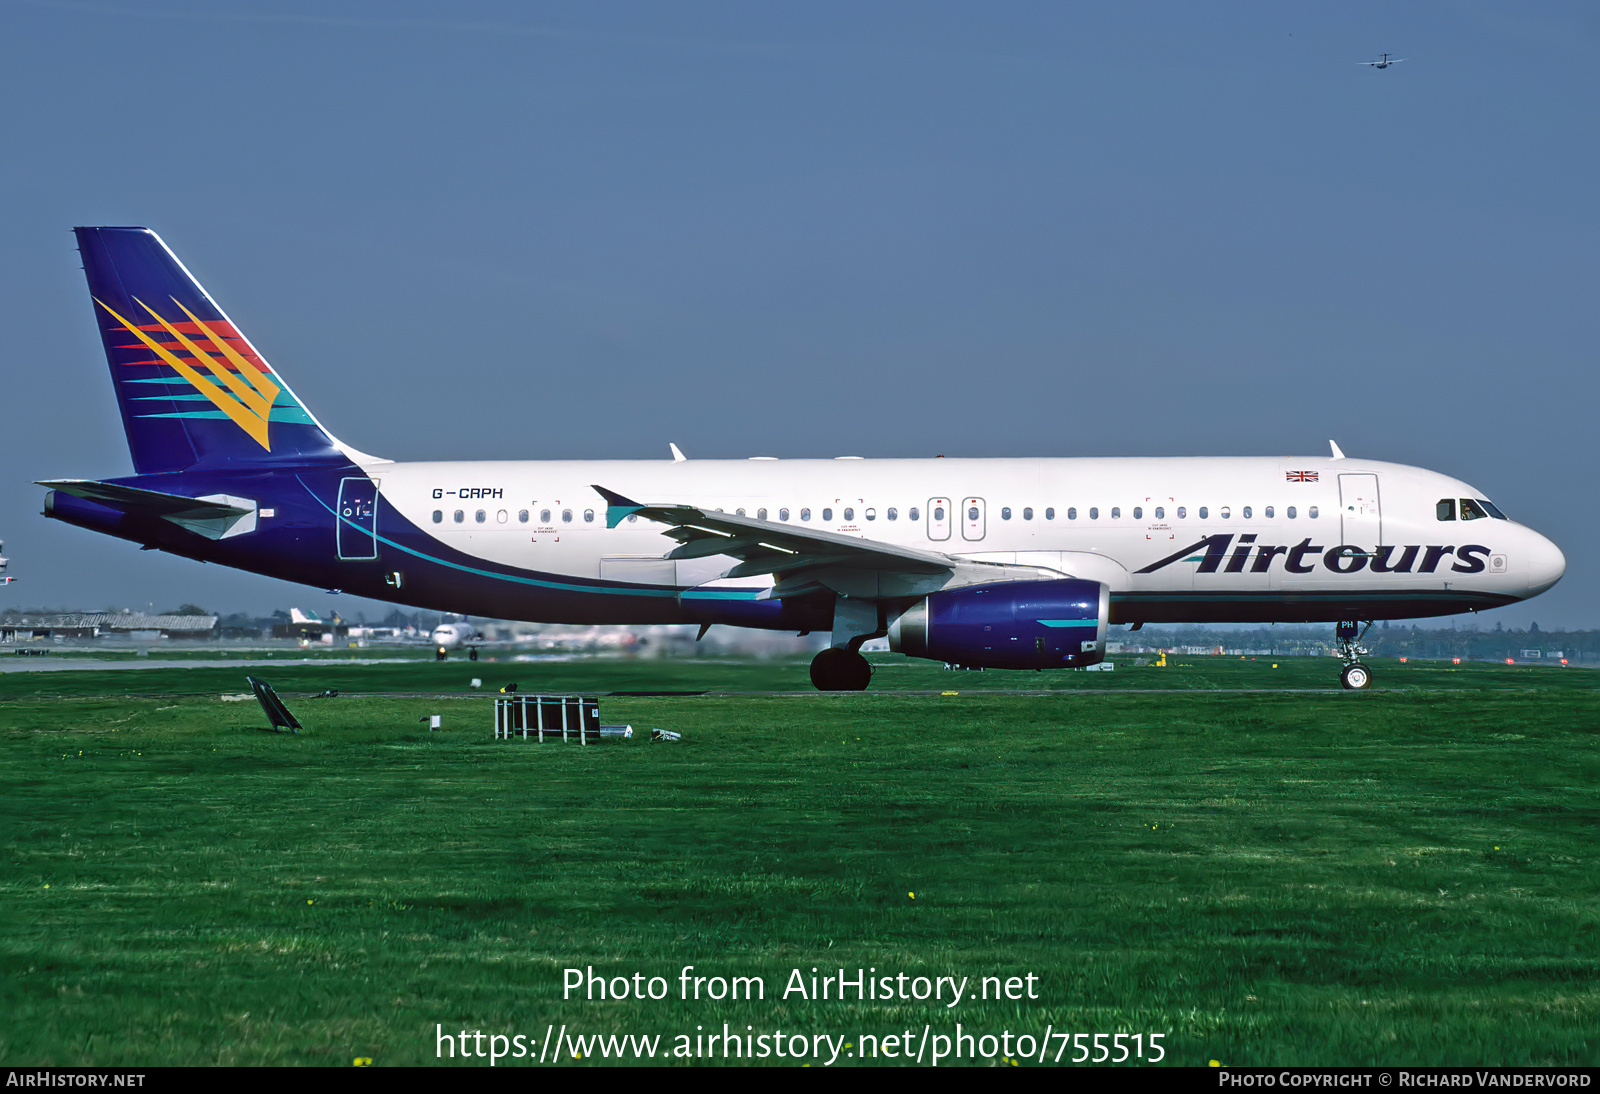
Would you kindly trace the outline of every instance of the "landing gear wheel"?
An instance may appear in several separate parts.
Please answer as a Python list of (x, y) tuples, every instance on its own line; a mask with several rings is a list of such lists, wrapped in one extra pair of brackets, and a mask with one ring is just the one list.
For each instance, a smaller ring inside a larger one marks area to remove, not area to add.
[(866, 689), (870, 681), (872, 671), (869, 663), (860, 653), (842, 648), (830, 647), (819, 652), (812, 661), (810, 668), (810, 676), (814, 686), (821, 691), (860, 691)]
[(1365, 665), (1359, 662), (1354, 662), (1343, 667), (1340, 678), (1342, 687), (1346, 689), (1355, 690), (1365, 689), (1370, 686), (1372, 678), (1371, 670)]

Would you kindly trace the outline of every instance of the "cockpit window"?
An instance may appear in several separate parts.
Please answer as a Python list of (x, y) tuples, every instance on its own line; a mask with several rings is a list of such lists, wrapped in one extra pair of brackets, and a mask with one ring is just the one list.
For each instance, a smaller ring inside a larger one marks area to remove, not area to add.
[(1438, 500), (1436, 507), (1436, 516), (1439, 521), (1452, 521), (1456, 519), (1455, 514), (1455, 500), (1448, 498)]
[(1487, 519), (1488, 514), (1474, 499), (1462, 498), (1460, 502), (1460, 520)]
[(1509, 519), (1492, 503), (1485, 499), (1477, 499), (1477, 503), (1481, 506), (1495, 519), (1507, 520)]

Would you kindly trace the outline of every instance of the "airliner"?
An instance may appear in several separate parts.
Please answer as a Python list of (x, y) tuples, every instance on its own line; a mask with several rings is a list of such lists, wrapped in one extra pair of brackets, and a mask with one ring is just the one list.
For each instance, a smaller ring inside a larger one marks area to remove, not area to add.
[(434, 628), (430, 635), (431, 642), (436, 647), (444, 649), (455, 649), (483, 641), (483, 637), (469, 620), (460, 622), (444, 623)]
[(964, 667), (1037, 670), (1087, 667), (1105, 659), (1107, 624), (1207, 622), (1333, 622), (1344, 688), (1371, 684), (1360, 637), (1373, 620), (1444, 615), (1510, 605), (1548, 590), (1565, 572), (1562, 551), (1465, 482), (1429, 470), (1344, 456), (1335, 443), (1324, 457), (921, 459), (690, 460), (674, 444), (660, 461), (398, 462), (361, 453), (326, 430), (153, 231), (141, 227), (85, 227), (74, 230), (136, 473), (111, 479), (45, 481), (44, 515), (153, 549), (323, 588), (451, 613), (549, 623), (726, 625), (829, 634), (810, 671), (820, 691), (864, 690), (873, 674), (859, 647), (884, 636), (894, 651)]

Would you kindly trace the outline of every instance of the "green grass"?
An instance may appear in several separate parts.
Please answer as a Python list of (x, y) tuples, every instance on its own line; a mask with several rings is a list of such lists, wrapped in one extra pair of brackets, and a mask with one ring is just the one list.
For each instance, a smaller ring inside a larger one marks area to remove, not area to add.
[[(961, 673), (886, 664), (865, 696), (608, 697), (603, 718), (682, 731), (681, 744), (528, 745), (490, 740), (490, 708), (481, 698), (356, 696), (290, 703), (308, 728), (300, 737), (263, 734), (257, 708), (214, 698), (243, 684), (233, 669), (28, 673), (0, 677), (0, 762), (5, 770), (0, 918), (0, 1064), (432, 1063), (435, 1026), (544, 1038), (547, 1022), (586, 1034), (739, 1030), (884, 1034), (919, 1031), (1163, 1033), (1169, 1064), (1600, 1064), (1600, 870), (1595, 869), (1598, 693), (1590, 670), (1382, 665), (1373, 693), (1206, 690), (1328, 687), (1332, 661), (1195, 658), (1108, 674)], [(310, 666), (263, 673), (284, 691), (455, 691), (501, 667), (526, 690), (801, 690), (805, 665), (573, 662), (531, 665)], [(967, 976), (1038, 974), (1039, 1000), (930, 1003), (779, 999), (792, 968)], [(766, 1000), (736, 1003), (562, 1000), (562, 969), (591, 966), (604, 974), (705, 975), (765, 977)], [(985, 695), (995, 688), (1039, 685), (1054, 695)], [(416, 718), (441, 712), (446, 732), (428, 735)]]
[[(518, 662), (497, 654), (473, 663), (458, 655), (441, 664), (420, 656), (394, 663), (354, 664), (337, 651), (306, 662), (305, 651), (281, 650), (270, 658), (257, 650), (243, 655), (229, 651), (226, 659), (242, 662), (236, 667), (195, 667), (177, 671), (156, 660), (116, 659), (139, 667), (0, 673), (0, 699), (47, 696), (216, 694), (244, 690), (246, 674), (267, 678), (279, 691), (314, 693), (330, 688), (349, 693), (471, 693), (470, 680), (481, 679), (485, 693), (515, 681), (522, 691), (606, 693), (624, 691), (754, 692), (758, 691), (813, 693), (805, 658), (758, 661), (616, 657), (554, 659)], [(937, 664), (889, 654), (874, 654), (873, 691), (1012, 691), (1089, 692), (1134, 690), (1299, 689), (1338, 690), (1338, 661), (1327, 657), (1242, 658), (1171, 656), (1166, 667), (1136, 666), (1136, 656), (1116, 656), (1114, 672), (946, 671)], [(1600, 686), (1600, 670), (1478, 662), (1453, 665), (1448, 662), (1370, 658), (1376, 691), (1488, 689), (1592, 689)], [(376, 658), (403, 657), (403, 650), (352, 650)]]

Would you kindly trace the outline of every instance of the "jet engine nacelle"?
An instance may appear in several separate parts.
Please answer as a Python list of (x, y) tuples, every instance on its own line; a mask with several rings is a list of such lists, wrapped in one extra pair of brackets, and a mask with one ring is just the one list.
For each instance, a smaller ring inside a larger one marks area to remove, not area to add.
[(961, 587), (934, 593), (905, 612), (888, 628), (891, 649), (905, 654), (975, 668), (1041, 669), (1089, 666), (1104, 660), (1110, 589), (1104, 583), (1078, 579), (1054, 579)]

